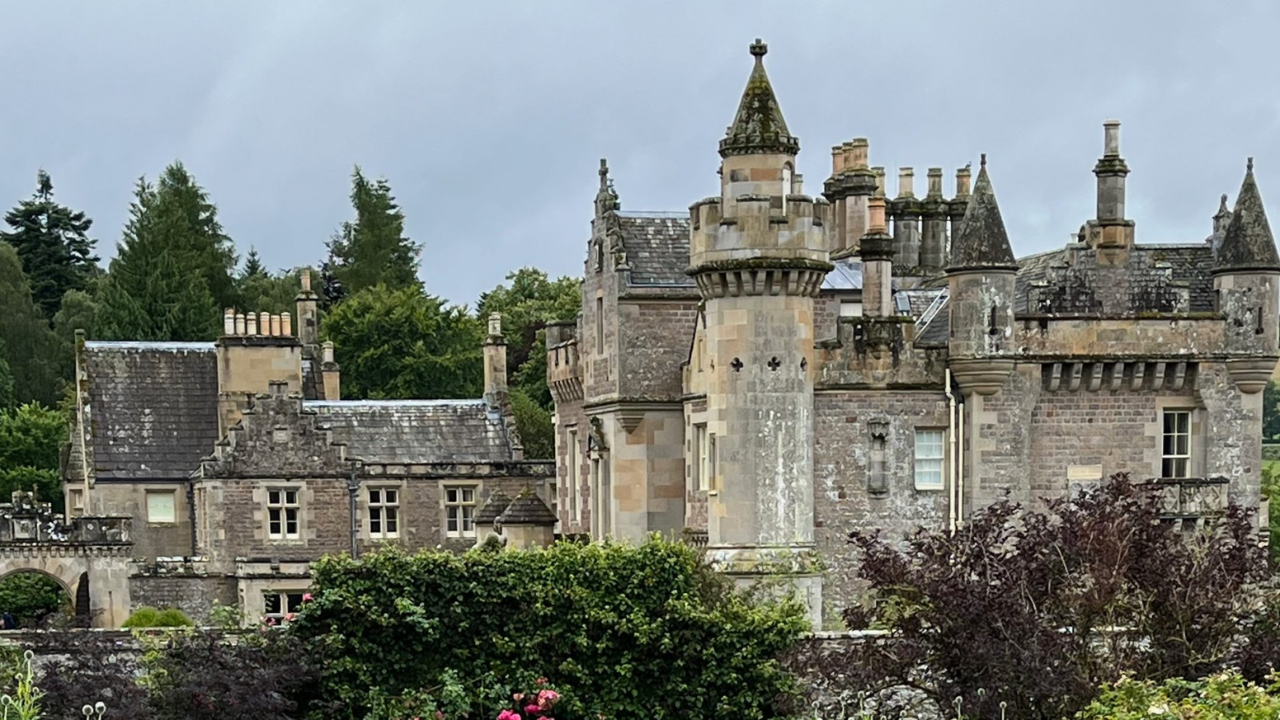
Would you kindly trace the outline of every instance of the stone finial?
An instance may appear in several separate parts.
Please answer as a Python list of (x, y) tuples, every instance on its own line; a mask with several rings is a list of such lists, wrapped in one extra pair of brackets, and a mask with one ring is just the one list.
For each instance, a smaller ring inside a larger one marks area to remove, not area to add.
[(1016, 269), (1017, 266), (987, 170), (983, 153), (979, 174), (962, 220), (952, 239), (952, 255), (948, 270), (953, 271), (983, 269)]
[(1253, 171), (1252, 158), (1247, 163), (1245, 176), (1216, 258), (1214, 273), (1252, 271), (1271, 272), (1280, 271), (1280, 259)]
[(756, 38), (754, 42), (749, 47), (749, 51), (752, 56), (755, 57), (757, 62), (762, 62), (763, 57), (768, 53), (768, 45), (760, 38)]

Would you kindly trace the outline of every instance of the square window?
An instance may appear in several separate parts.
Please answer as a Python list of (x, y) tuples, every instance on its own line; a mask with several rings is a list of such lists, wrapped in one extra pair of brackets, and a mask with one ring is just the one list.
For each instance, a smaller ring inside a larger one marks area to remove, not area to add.
[(294, 614), (300, 610), (303, 604), (304, 591), (299, 590), (269, 590), (263, 592), (263, 619), (279, 624), (286, 623), (292, 620)]
[(914, 481), (917, 489), (942, 489), (944, 485), (944, 430), (916, 429), (915, 434), (914, 463)]
[(445, 520), (446, 536), (451, 537), (474, 537), (476, 533), (474, 525), (476, 486), (446, 486), (445, 491)]
[(176, 522), (175, 495), (174, 491), (147, 491), (146, 496), (147, 520), (151, 524), (172, 524)]

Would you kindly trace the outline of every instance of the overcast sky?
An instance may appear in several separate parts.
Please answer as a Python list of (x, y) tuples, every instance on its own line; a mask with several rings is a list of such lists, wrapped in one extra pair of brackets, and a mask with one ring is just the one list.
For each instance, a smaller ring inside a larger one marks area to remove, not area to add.
[(58, 199), (93, 216), (101, 255), (113, 256), (136, 177), (154, 178), (167, 163), (180, 158), (209, 192), (241, 253), (255, 245), (272, 269), (317, 262), (336, 225), (350, 217), (349, 176), (353, 163), (389, 181), (406, 214), (408, 236), (425, 244), (421, 271), (429, 291), (466, 303), (523, 264), (555, 274), (581, 274), (600, 157), (607, 157), (625, 210), (679, 210), (717, 191), (717, 143), (730, 123), (752, 63), (746, 47), (758, 35), (770, 44), (766, 64), (790, 129), (802, 141), (799, 168), (812, 195), (830, 171), (830, 146), (857, 136), (870, 137), (872, 165), (914, 166), (922, 193), (925, 167), (945, 166), (950, 196), (954, 169), (985, 153), (1014, 248), (1019, 255), (1058, 247), (1093, 211), (1093, 164), (1101, 152), (1103, 120), (1122, 120), (1122, 151), (1130, 166), (1128, 208), (1139, 242), (1199, 241), (1209, 233), (1219, 194), (1237, 192), (1248, 156), (1253, 154), (1264, 199), (1280, 200), (1280, 52), (1274, 45), (1280, 2), (1058, 2), (689, 2), (259, 2), (0, 2), (0, 206), (9, 207), (32, 192), (37, 167), (51, 172)]

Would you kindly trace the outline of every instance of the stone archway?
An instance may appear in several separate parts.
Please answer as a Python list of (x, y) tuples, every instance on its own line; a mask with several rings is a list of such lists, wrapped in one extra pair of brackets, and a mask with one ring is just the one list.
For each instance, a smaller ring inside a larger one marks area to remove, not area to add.
[(37, 572), (53, 578), (62, 586), (74, 603), (77, 624), (90, 627), (116, 628), (127, 619), (130, 609), (129, 581), (131, 545), (95, 545), (44, 541), (0, 543), (0, 579), (17, 572)]
[[(35, 629), (41, 627), (44, 620), (51, 615), (69, 617), (74, 605), (74, 595), (62, 579), (39, 569), (29, 568), (18, 568), (0, 575), (0, 613), (4, 620), (16, 623), (13, 627), (25, 629)], [(0, 627), (6, 626), (0, 622)]]

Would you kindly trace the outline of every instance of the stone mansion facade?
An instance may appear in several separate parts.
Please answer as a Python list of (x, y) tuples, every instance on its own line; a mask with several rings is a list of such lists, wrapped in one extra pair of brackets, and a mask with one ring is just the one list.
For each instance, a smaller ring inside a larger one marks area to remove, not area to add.
[(343, 400), (332, 345), (317, 340), (318, 299), (304, 272), (295, 336), (292, 316), (225, 311), (223, 335), (214, 343), (77, 342), (78, 405), (64, 473), (68, 522), (62, 527), (24, 498), (1, 512), (28, 530), (10, 532), (0, 522), (0, 573), (31, 569), (56, 578), (76, 600), (77, 613), (94, 626), (116, 627), (138, 606), (176, 607), (202, 621), (216, 602), (240, 608), (248, 621), (285, 616), (299, 605), (310, 582), (310, 563), (328, 553), (360, 553), (392, 542), (409, 550), (439, 547), (461, 551), (482, 542), (499, 519), (509, 548), (550, 542), (555, 518), (539, 496), (555, 497), (551, 462), (525, 460), (507, 397), (505, 346), (498, 317), (491, 318), (484, 347), (485, 393), (475, 400)]
[(817, 198), (806, 195), (795, 165), (800, 141), (791, 134), (764, 68), (765, 44), (752, 44), (753, 66), (736, 115), (719, 145), (718, 192), (679, 213), (624, 211), (603, 160), (585, 260), (580, 318), (548, 328), (548, 378), (556, 404), (558, 504), (563, 531), (638, 540), (653, 532), (692, 536), (722, 569), (745, 580), (779, 573), (795, 583), (820, 623), (854, 598), (855, 557), (846, 539), (856, 529), (959, 528), (975, 509), (1003, 497), (1030, 503), (1124, 471), (1162, 493), (1169, 519), (1195, 521), (1222, 509), (1227, 500), (1259, 506), (1262, 388), (1277, 364), (1280, 261), (1250, 164), (1231, 211), (1225, 195), (1206, 239), (1140, 245), (1125, 206), (1126, 163), (1121, 154), (1118, 123), (1106, 122), (1102, 156), (1096, 164), (1097, 210), (1062, 249), (1016, 259), (1006, 232), (985, 155), (973, 180), (968, 166), (957, 171), (951, 197), (944, 196), (942, 168), (929, 168), (924, 195), (916, 195), (912, 168), (900, 168), (896, 195), (889, 195), (883, 168), (870, 166), (868, 141), (861, 138), (832, 147), (832, 172)]

